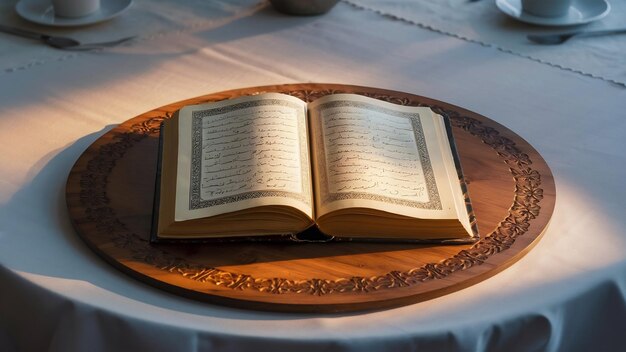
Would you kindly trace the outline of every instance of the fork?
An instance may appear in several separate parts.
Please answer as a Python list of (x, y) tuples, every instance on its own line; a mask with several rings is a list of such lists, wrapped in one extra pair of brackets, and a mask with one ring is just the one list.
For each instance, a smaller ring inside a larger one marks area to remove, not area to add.
[(93, 43), (82, 43), (74, 39), (66, 37), (49, 35), (30, 31), (18, 28), (0, 25), (0, 32), (2, 32), (19, 36), (32, 39), (39, 40), (51, 47), (58, 49), (65, 50), (85, 51), (115, 46), (134, 39), (136, 36), (127, 37), (112, 41)]

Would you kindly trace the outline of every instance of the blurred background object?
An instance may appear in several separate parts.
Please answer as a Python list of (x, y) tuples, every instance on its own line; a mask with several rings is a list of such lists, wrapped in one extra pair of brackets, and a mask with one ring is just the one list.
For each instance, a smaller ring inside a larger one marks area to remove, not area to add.
[(286, 14), (304, 16), (319, 15), (328, 12), (331, 8), (335, 6), (338, 0), (270, 0), (270, 2), (276, 10)]

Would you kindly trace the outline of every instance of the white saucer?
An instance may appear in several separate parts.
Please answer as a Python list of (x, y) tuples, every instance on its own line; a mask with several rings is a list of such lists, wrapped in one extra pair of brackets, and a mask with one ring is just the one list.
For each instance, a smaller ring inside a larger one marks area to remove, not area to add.
[(93, 24), (105, 21), (113, 18), (125, 12), (132, 5), (132, 0), (101, 0), (101, 5), (99, 10), (92, 14), (83, 17), (71, 18), (56, 16), (55, 15), (51, 0), (21, 0), (15, 5), (16, 12), (25, 19), (32, 22), (44, 25), (62, 27), (81, 26)]
[(585, 24), (605, 17), (609, 13), (611, 8), (609, 3), (605, 0), (574, 0), (566, 15), (559, 17), (544, 17), (536, 16), (523, 12), (521, 8), (521, 0), (496, 0), (496, 4), (499, 9), (506, 14), (520, 21), (533, 24), (549, 26), (565, 26)]

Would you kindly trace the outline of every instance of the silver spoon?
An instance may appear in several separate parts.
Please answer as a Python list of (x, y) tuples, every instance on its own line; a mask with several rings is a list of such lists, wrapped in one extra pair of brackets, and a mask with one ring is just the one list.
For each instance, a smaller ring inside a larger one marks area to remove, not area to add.
[(134, 36), (122, 38), (117, 40), (104, 42), (83, 44), (76, 40), (71, 38), (58, 36), (53, 36), (30, 31), (18, 28), (0, 25), (0, 32), (3, 32), (27, 38), (39, 40), (52, 47), (64, 50), (91, 50), (118, 45), (131, 40)]
[(576, 31), (563, 33), (551, 34), (531, 35), (526, 36), (531, 41), (540, 44), (561, 44), (574, 37), (586, 37), (604, 35), (623, 33), (626, 33), (626, 28), (619, 29), (598, 30), (592, 31)]

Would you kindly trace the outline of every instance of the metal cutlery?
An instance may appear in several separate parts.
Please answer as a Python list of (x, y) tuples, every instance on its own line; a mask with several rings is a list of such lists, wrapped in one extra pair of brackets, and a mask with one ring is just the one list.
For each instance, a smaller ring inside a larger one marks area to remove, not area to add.
[(620, 29), (597, 30), (585, 31), (582, 30), (562, 33), (550, 34), (527, 35), (527, 38), (531, 41), (540, 44), (550, 45), (561, 44), (567, 41), (572, 38), (577, 37), (585, 37), (605, 35), (615, 34), (622, 33), (626, 33), (626, 28), (622, 28)]
[(85, 51), (114, 46), (127, 42), (135, 38), (135, 36), (127, 37), (112, 41), (93, 43), (82, 43), (74, 39), (66, 37), (49, 35), (26, 30), (18, 28), (0, 25), (0, 32), (11, 34), (31, 39), (39, 40), (51, 47), (58, 49), (65, 50)]

